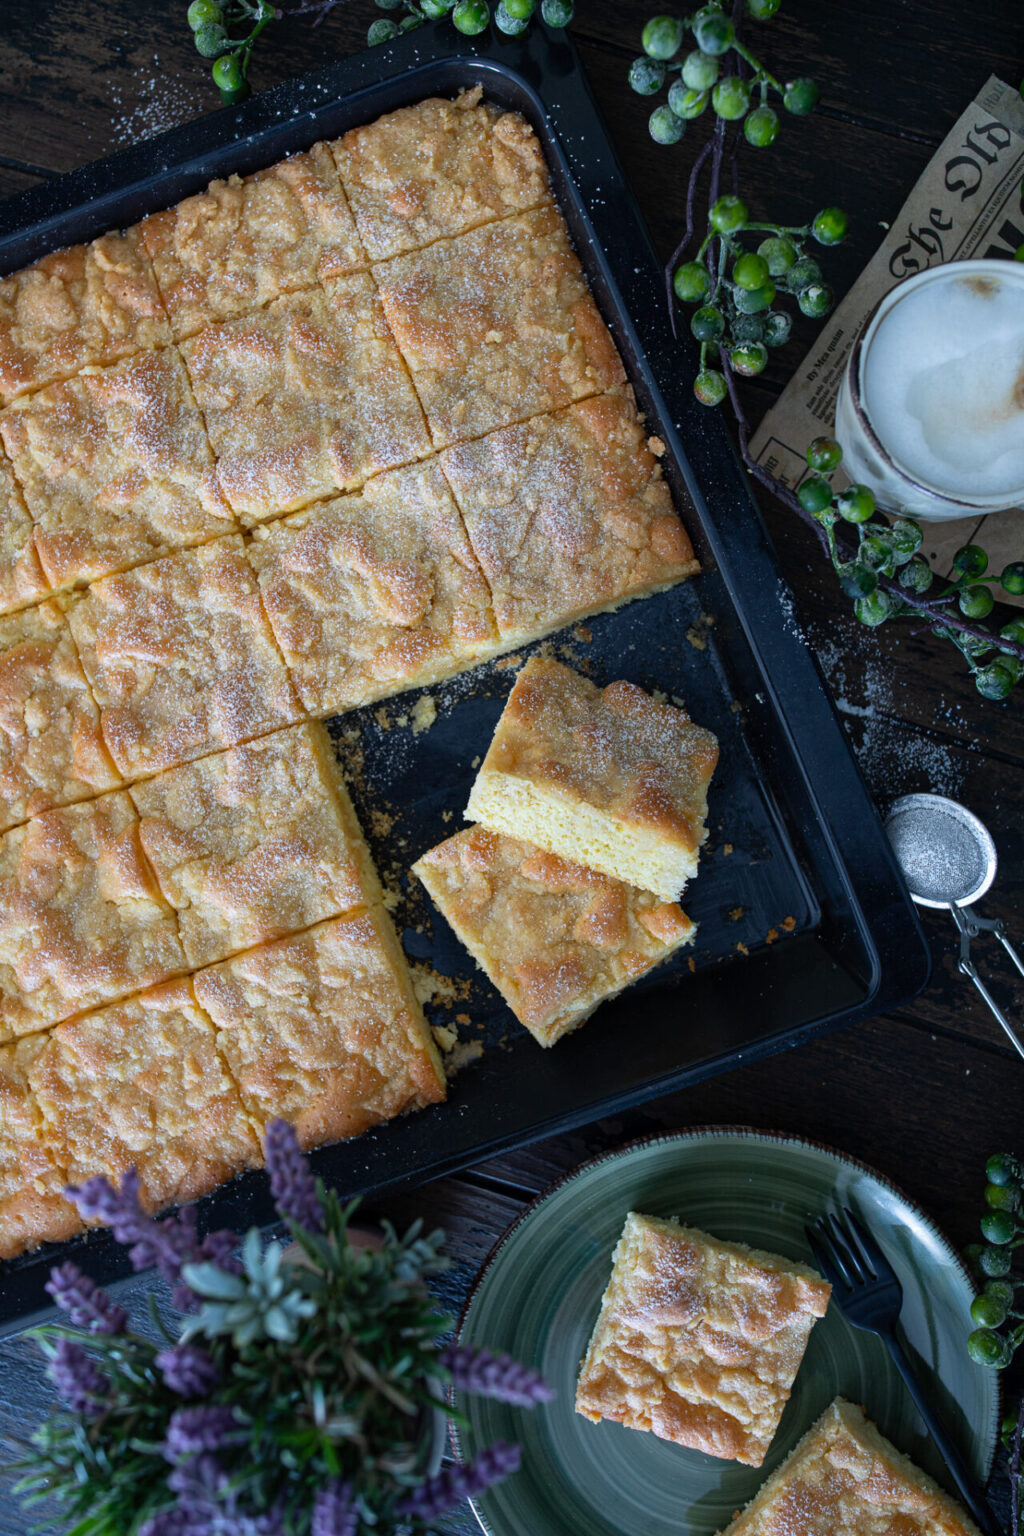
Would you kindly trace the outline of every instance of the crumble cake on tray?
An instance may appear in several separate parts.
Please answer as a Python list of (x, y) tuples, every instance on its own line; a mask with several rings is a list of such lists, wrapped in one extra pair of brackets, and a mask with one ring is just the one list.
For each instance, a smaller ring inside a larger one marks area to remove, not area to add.
[[(0, 612), (0, 1023), (0, 1256), (70, 1233), (75, 1220), (58, 1198), (63, 1179), (119, 1174), (136, 1161), (152, 1208), (195, 1195), (258, 1161), (267, 1120), (285, 1114), (310, 1148), (444, 1098), (444, 1073), (329, 744), (315, 720), (447, 677), (582, 618), (668, 587), (699, 570), (623, 372), (552, 197), (540, 144), (524, 118), (482, 102), (479, 87), (452, 101), (428, 99), (245, 177), (231, 176), (122, 232), (50, 256), (0, 282)], [(477, 827), (421, 860), (424, 878), (461, 910), (483, 879), (491, 896), (466, 917), (481, 951), (500, 948), (517, 902), (527, 949), (498, 984), (545, 1044), (693, 936), (690, 919), (658, 895)]]

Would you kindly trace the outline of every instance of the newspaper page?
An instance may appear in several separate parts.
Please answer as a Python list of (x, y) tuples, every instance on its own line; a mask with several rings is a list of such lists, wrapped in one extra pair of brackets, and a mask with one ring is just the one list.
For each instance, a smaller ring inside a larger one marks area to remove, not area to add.
[[(1011, 257), (1024, 242), (1024, 104), (1019, 91), (992, 76), (959, 119), (930, 162), (891, 225), (885, 241), (838, 308), (825, 323), (814, 346), (750, 441), (753, 458), (784, 483), (794, 488), (807, 472), (805, 448), (815, 436), (832, 431), (839, 384), (859, 328), (881, 298), (902, 280), (939, 263), (967, 258)], [(977, 536), (988, 552), (993, 572), (1024, 556), (1024, 508), (948, 522), (922, 524), (926, 540), (922, 551), (941, 574), (948, 573), (954, 551)], [(999, 591), (998, 598), (1024, 606), (1024, 601)]]

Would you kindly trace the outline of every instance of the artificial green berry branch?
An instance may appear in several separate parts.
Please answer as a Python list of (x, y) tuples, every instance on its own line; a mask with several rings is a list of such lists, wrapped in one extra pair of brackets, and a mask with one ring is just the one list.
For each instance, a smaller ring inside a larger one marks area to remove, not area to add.
[[(685, 231), (664, 270), (673, 334), (677, 334), (676, 302), (694, 307), (689, 327), (701, 350), (694, 391), (701, 404), (715, 407), (728, 397), (737, 423), (741, 453), (749, 473), (815, 530), (860, 621), (871, 628), (899, 616), (914, 618), (958, 648), (984, 698), (1003, 699), (1024, 674), (1024, 622), (1015, 619), (996, 632), (980, 624), (995, 607), (990, 584), (998, 581), (1007, 594), (1024, 594), (1024, 561), (1011, 562), (999, 576), (986, 575), (988, 557), (977, 544), (957, 551), (952, 578), (935, 591), (932, 569), (918, 553), (924, 538), (915, 520), (878, 516), (871, 488), (856, 484), (836, 494), (830, 483), (843, 454), (833, 439), (818, 439), (808, 447), (809, 475), (794, 494), (754, 460), (749, 451), (750, 430), (735, 380), (763, 373), (771, 350), (788, 341), (793, 320), (777, 302), (788, 297), (805, 317), (822, 320), (832, 308), (833, 296), (812, 250), (841, 243), (849, 229), (847, 215), (837, 207), (823, 208), (809, 223), (793, 226), (753, 220), (736, 186), (735, 156), (742, 139), (756, 150), (770, 146), (779, 135), (780, 121), (768, 98), (777, 96), (790, 114), (802, 117), (814, 109), (820, 96), (814, 81), (801, 77), (783, 85), (741, 38), (743, 17), (767, 21), (778, 11), (780, 0), (734, 0), (728, 16), (721, 0), (712, 0), (690, 16), (653, 16), (641, 31), (644, 53), (629, 66), (629, 84), (639, 95), (656, 95), (668, 82), (668, 99), (649, 116), (649, 131), (658, 144), (678, 144), (688, 123), (711, 108), (716, 120), (713, 132), (694, 160), (687, 187)], [(708, 211), (705, 230), (698, 240), (695, 206), (706, 175)], [(731, 147), (733, 191), (722, 192), (723, 171)], [(697, 45), (682, 55), (688, 39)]]

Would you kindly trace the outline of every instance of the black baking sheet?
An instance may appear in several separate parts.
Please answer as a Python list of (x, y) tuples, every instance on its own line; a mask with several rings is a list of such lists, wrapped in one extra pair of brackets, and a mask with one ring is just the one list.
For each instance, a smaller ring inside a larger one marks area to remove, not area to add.
[[(496, 662), (428, 691), (436, 717), (427, 730), (414, 692), (328, 722), (371, 845), (396, 902), (394, 913), (408, 954), (434, 991), (427, 1011), (435, 1023), (456, 1025), (462, 1064), (445, 1103), (313, 1155), (317, 1170), (346, 1193), (372, 1192), (440, 1175), (519, 1143), (616, 1111), (909, 1000), (927, 979), (927, 950), (879, 823), (816, 668), (791, 619), (791, 601), (722, 421), (692, 399), (692, 356), (670, 339), (658, 264), (568, 39), (537, 24), (522, 39), (468, 41), (446, 28), (432, 27), (269, 91), (0, 205), (0, 272), (13, 271), (47, 251), (130, 223), (233, 171), (248, 172), (412, 101), (482, 83), (489, 99), (524, 113), (541, 137), (574, 241), (650, 424), (667, 445), (666, 472), (705, 569), (697, 580), (563, 632), (546, 643), (551, 653), (587, 671), (597, 683), (624, 677), (679, 700), (721, 741), (721, 761), (710, 792), (710, 842), (684, 904), (699, 926), (695, 948), (601, 1010), (580, 1032), (545, 1052), (521, 1029), (405, 872), (418, 854), (459, 828), (476, 761), (483, 755), (515, 674), (515, 665)], [(0, 1267), (0, 1333), (21, 1326), (48, 1304), (42, 1288), (53, 1252), (43, 1250)], [(272, 1219), (264, 1175), (251, 1173), (201, 1202), (201, 1224), (243, 1226)], [(62, 1246), (62, 1254), (86, 1249), (90, 1272), (103, 1281), (125, 1273), (125, 1258), (103, 1232)]]

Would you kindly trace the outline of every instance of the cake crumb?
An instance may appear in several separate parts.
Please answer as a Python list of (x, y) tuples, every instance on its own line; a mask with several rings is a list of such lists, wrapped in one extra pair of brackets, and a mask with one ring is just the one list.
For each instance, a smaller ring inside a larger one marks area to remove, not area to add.
[(592, 641), (593, 636), (592, 631), (589, 626), (582, 624), (577, 624), (572, 632), (573, 638), (581, 643), (588, 644)]
[(723, 854), (727, 856), (731, 854), (734, 850), (734, 846), (730, 843), (725, 843), (723, 846)]
[(466, 1066), (479, 1059), (483, 1053), (483, 1043), (478, 1041), (459, 1042), (450, 1053), (445, 1056), (444, 1064), (446, 1075), (449, 1080)]
[(401, 891), (392, 886), (384, 886), (382, 890), (382, 903), (384, 907), (389, 913), (393, 913), (396, 909), (401, 901), (402, 897)]
[(647, 439), (647, 445), (651, 453), (658, 458), (662, 457), (666, 451), (666, 445), (662, 439), (655, 435), (653, 435)]
[(742, 941), (737, 941), (736, 947), (737, 951), (746, 956), (750, 953), (747, 947)]
[(464, 1027), (469, 1025), (471, 1021), (470, 1015), (464, 1012), (456, 1013), (456, 1023)]
[(695, 973), (696, 969), (696, 964), (694, 958), (690, 956), (687, 961), (688, 967), (691, 973)]
[(442, 821), (446, 823), (450, 822), (454, 813), (449, 810), (442, 811)]
[(455, 1027), (451, 1025), (434, 1025), (431, 1032), (438, 1047), (442, 1052), (447, 1053), (453, 1050), (458, 1041), (458, 1033)]
[(495, 663), (495, 670), (500, 671), (508, 670), (519, 666), (522, 661), (522, 657), (521, 653), (512, 653), (499, 659)]
[(734, 700), (729, 704), (730, 712), (737, 714), (741, 713), (743, 707), (739, 700)]
[(778, 928), (772, 927), (768, 931), (765, 937), (765, 943), (769, 945), (776, 941), (779, 937)]
[(412, 733), (417, 736), (429, 730), (437, 718), (437, 709), (434, 699), (429, 695), (423, 695), (417, 701), (412, 712)]
[(686, 632), (686, 638), (693, 648), (703, 651), (707, 648), (707, 642), (705, 638), (695, 626), (690, 626)]
[(391, 729), (391, 721), (386, 709), (383, 705), (374, 710), (374, 717), (381, 730), (385, 732)]
[(476, 769), (480, 766), (482, 759), (480, 755), (476, 755), (471, 762), (471, 768)]
[(394, 816), (378, 809), (373, 809), (370, 814), (370, 822), (374, 834), (380, 837), (384, 837), (388, 835), (394, 826), (395, 820)]
[(741, 905), (732, 909), (729, 914), (730, 920), (735, 922), (741, 919), (744, 914), (744, 909)]
[(409, 725), (409, 716), (407, 713), (403, 713), (396, 718), (396, 724), (403, 729)]
[(796, 922), (795, 918), (791, 916), (788, 916), (782, 920), (781, 927), (787, 932), (793, 932), (796, 926)]

